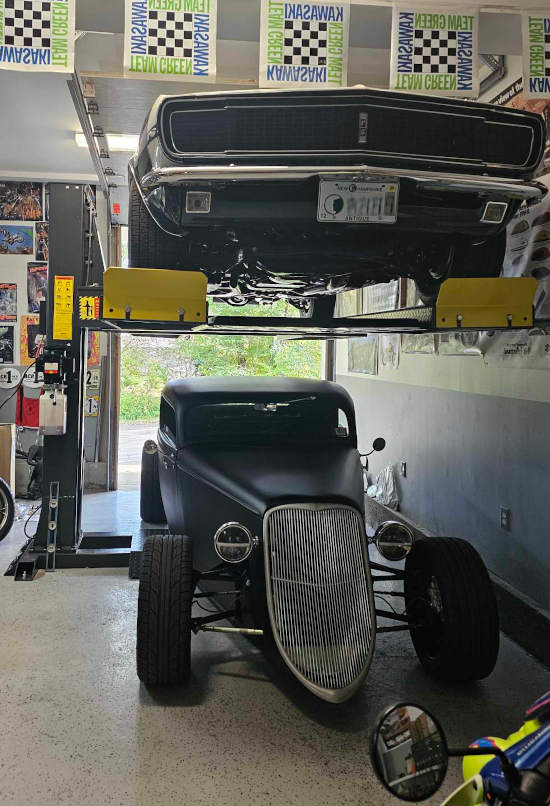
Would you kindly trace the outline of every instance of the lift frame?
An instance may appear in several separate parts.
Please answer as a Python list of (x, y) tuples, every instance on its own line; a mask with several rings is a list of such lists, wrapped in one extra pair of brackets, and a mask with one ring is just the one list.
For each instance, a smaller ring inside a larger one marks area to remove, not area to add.
[[(47, 570), (81, 567), (130, 567), (130, 576), (138, 576), (142, 539), (130, 534), (93, 533), (82, 531), (81, 524), (84, 458), (84, 414), (87, 330), (166, 335), (185, 333), (275, 335), (304, 339), (337, 339), (377, 332), (432, 333), (461, 330), (516, 329), (550, 324), (533, 320), (533, 302), (537, 281), (518, 277), (512, 289), (509, 280), (450, 280), (445, 283), (436, 306), (411, 308), (381, 313), (325, 320), (291, 317), (221, 316), (204, 314), (199, 321), (188, 321), (183, 304), (177, 321), (162, 321), (161, 307), (157, 319), (142, 317), (135, 294), (135, 282), (122, 291), (123, 315), (114, 316), (104, 309), (104, 280), (107, 276), (99, 244), (93, 191), (86, 185), (51, 183), (49, 187), (50, 211), (50, 258), (47, 299), (40, 311), (40, 332), (46, 334), (45, 347), (63, 354), (67, 403), (67, 427), (64, 436), (44, 436), (43, 498), (40, 517), (35, 535), (12, 564), (10, 571), (17, 580), (32, 580), (40, 567)], [(72, 289), (68, 329), (61, 339), (55, 320), (63, 315), (57, 282), (62, 277)], [(147, 286), (160, 270), (142, 270), (145, 284), (140, 293), (147, 292)], [(120, 282), (122, 269), (107, 269)], [(173, 277), (189, 274), (174, 271)]]

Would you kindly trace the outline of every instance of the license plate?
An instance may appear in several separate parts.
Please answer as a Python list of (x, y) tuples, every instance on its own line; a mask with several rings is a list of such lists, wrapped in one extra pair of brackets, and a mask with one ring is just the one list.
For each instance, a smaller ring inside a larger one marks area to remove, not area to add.
[(344, 177), (335, 179), (320, 179), (319, 188), (317, 220), (321, 222), (352, 223), (395, 223), (397, 216), (398, 193), (399, 187), (398, 181), (379, 181), (375, 179), (358, 180), (351, 178)]

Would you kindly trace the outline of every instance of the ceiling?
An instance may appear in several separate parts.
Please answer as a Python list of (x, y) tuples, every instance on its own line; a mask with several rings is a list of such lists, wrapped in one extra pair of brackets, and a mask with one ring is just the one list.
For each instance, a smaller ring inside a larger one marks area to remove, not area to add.
[[(217, 83), (199, 83), (191, 81), (155, 81), (124, 77), (122, 71), (124, 0), (76, 0), (76, 28), (81, 34), (76, 43), (75, 56), (76, 68), (81, 76), (90, 76), (94, 82), (99, 112), (91, 121), (107, 132), (137, 134), (151, 104), (158, 95), (218, 89), (229, 90), (257, 86), (260, 0), (218, 0)], [(81, 128), (67, 86), (68, 75), (56, 74), (45, 75), (0, 70), (0, 94), (4, 109), (10, 112), (0, 117), (0, 136), (2, 144), (0, 175), (27, 178), (93, 181), (95, 177), (93, 164), (87, 151), (74, 145), (74, 132)], [(348, 83), (384, 87), (388, 85), (390, 52), (391, 4), (372, 4), (363, 0), (352, 0), (350, 15), (350, 43)], [(479, 49), (481, 53), (520, 55), (522, 46), (519, 14), (482, 13), (480, 17)], [(118, 186), (112, 189), (112, 200), (121, 204), (120, 223), (126, 223), (127, 165), (129, 154), (112, 152), (109, 159), (102, 162), (116, 173), (109, 181)], [(434, 6), (445, 5), (445, 0), (439, 0)]]

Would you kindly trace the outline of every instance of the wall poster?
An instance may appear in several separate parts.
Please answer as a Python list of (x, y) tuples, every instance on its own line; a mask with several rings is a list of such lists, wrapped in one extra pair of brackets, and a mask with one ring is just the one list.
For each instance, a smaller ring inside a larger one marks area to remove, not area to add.
[(8, 326), (0, 325), (0, 364), (14, 364), (14, 326)]
[(475, 98), (479, 93), (478, 50), (478, 14), (476, 9), (458, 6), (454, 9), (447, 8), (438, 10), (419, 6), (394, 5), (393, 9), (391, 46), (390, 88), (426, 94), (471, 97)]
[(48, 279), (48, 268), (47, 264), (31, 262), (27, 264), (27, 285), (28, 311), (31, 313), (38, 313), (40, 309), (40, 302), (46, 300)]
[(21, 317), (20, 336), (20, 364), (24, 366), (29, 366), (35, 361), (42, 339), (38, 331), (39, 327), (39, 317), (36, 313), (32, 315), (25, 315)]
[(0, 18), (3, 24), (0, 28), (0, 68), (5, 69), (42, 72), (74, 72), (75, 14), (75, 0), (0, 0)]
[(529, 98), (550, 98), (550, 11), (544, 12), (524, 12), (523, 17), (523, 84), (525, 96)]
[(348, 371), (372, 375), (377, 375), (378, 371), (378, 334), (369, 334), (366, 336), (348, 338)]
[(43, 208), (42, 191), (43, 187), (41, 183), (0, 181), (0, 219), (5, 221), (9, 220), (20, 221), (35, 221), (43, 217)]
[(0, 283), (0, 321), (16, 321), (17, 317), (17, 283)]
[(32, 227), (5, 225), (0, 225), (0, 255), (32, 255), (34, 246), (33, 241), (33, 232)]
[(40, 221), (35, 224), (35, 257), (37, 261), (47, 262), (49, 258), (49, 223), (46, 221)]
[(216, 72), (217, 0), (125, 0), (124, 63), (124, 71), (128, 77), (141, 77), (153, 79), (198, 80), (214, 80)]
[(347, 82), (349, 23), (349, 0), (337, 2), (314, 0), (310, 2), (285, 2), (281, 0), (261, 0), (260, 53), (259, 84), (261, 88), (284, 88), (301, 87), (326, 88), (345, 87)]

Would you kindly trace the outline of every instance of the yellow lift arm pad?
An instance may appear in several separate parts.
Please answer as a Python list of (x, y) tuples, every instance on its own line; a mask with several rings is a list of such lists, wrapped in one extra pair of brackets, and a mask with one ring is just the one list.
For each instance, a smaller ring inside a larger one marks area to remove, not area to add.
[(203, 323), (207, 320), (207, 278), (202, 272), (141, 268), (131, 268), (109, 267), (103, 275), (103, 319), (122, 319), (151, 321)]
[(436, 327), (443, 329), (475, 328), (480, 329), (519, 327), (529, 328), (533, 326), (533, 306), (537, 285), (536, 278), (520, 277), (522, 278), (450, 278), (442, 283), (436, 303)]

